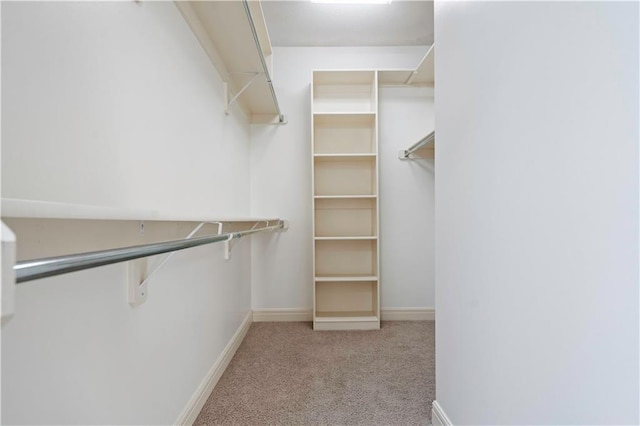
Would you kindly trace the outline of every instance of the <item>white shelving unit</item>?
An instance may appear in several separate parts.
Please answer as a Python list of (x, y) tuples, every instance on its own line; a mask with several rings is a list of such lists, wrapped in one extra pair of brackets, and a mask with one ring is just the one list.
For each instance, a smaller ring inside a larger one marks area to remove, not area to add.
[[(272, 71), (272, 49), (260, 1), (248, 1), (246, 5), (251, 14), (255, 31), (255, 38), (250, 24), (244, 2), (240, 0), (235, 1), (175, 1), (176, 5), (198, 40), (227, 85), (227, 104), (232, 103), (237, 95), (237, 100), (250, 115), (252, 123), (261, 123), (278, 122), (278, 110), (277, 101), (270, 88), (270, 75)], [(263, 57), (266, 67), (265, 71), (261, 57)], [(256, 38), (261, 50), (256, 46)]]
[(313, 321), (315, 330), (380, 329), (379, 282), (379, 234), (377, 108), (377, 71), (314, 71), (312, 81), (312, 126), (313, 252), (314, 261), (313, 292), (314, 298)]

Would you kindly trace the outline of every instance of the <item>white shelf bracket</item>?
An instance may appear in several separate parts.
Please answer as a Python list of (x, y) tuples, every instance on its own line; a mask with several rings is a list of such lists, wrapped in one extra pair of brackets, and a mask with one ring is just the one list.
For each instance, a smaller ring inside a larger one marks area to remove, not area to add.
[(229, 115), (231, 106), (238, 98), (259, 76), (265, 73), (257, 72), (259, 73), (248, 73), (254, 75), (240, 90), (236, 95), (229, 99), (229, 94), (228, 83), (223, 83), (224, 87), (225, 99), (225, 115)]
[(283, 219), (281, 220), (282, 224), (282, 227), (276, 230), (275, 232), (284, 232), (288, 230), (289, 228), (289, 221), (285, 219)]
[(232, 248), (231, 244), (231, 240), (228, 240), (224, 242), (224, 260), (229, 261), (231, 257), (231, 248)]
[(410, 155), (407, 150), (400, 150), (398, 153), (398, 158), (401, 160), (406, 160), (410, 158)]
[(1, 324), (4, 325), (11, 319), (15, 311), (15, 293), (16, 281), (14, 267), (16, 259), (16, 239), (15, 235), (9, 227), (2, 222), (1, 235), (1, 247), (0, 256), (2, 260), (1, 279), (1, 290), (0, 294), (1, 306)]
[[(231, 239), (224, 242), (224, 260), (228, 261), (231, 257), (231, 251), (234, 245), (236, 244), (232, 244), (232, 240)], [(269, 221), (258, 221), (252, 226), (251, 230), (255, 229), (260, 223), (264, 223), (266, 227), (267, 226), (268, 226)]]
[(148, 266), (146, 258), (133, 260), (128, 262), (128, 275), (129, 303), (134, 306), (140, 305), (147, 300), (148, 290), (147, 283), (144, 279)]
[[(148, 283), (151, 277), (166, 264), (169, 259), (176, 253), (172, 252), (165, 256), (161, 262), (150, 272), (147, 272), (148, 267), (146, 258), (139, 259), (129, 262), (129, 303), (133, 305), (138, 305), (145, 302), (148, 294)], [(191, 239), (205, 224), (218, 224), (217, 235), (223, 234), (223, 222), (200, 222), (189, 234), (185, 239)]]
[(407, 85), (411, 85), (416, 77), (418, 76), (418, 71), (416, 70), (417, 71), (413, 71), (409, 77), (407, 79), (405, 83)]
[[(231, 257), (231, 249), (238, 243), (233, 243), (231, 239), (224, 242), (224, 259), (228, 261)], [(282, 220), (283, 224), (281, 228), (275, 230), (274, 232), (282, 232), (286, 231), (289, 227), (289, 222), (286, 220)], [(269, 221), (259, 221), (255, 222), (251, 229), (252, 230), (256, 228), (260, 224), (264, 222), (265, 226), (269, 226)]]

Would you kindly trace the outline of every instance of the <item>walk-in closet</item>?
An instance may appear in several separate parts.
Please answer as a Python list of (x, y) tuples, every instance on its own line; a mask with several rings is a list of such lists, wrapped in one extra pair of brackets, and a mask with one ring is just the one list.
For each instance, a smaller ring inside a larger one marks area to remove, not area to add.
[(0, 423), (8, 425), (309, 425), (636, 424), (640, 423), (639, 165), (639, 2), (526, 2), (391, 0), (236, 0), (170, 1), (0, 1), (1, 63), (1, 236)]

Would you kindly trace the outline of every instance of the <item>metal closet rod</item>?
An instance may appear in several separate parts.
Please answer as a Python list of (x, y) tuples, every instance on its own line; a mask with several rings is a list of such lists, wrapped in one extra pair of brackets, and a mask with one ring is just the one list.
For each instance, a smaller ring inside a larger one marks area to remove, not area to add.
[(404, 158), (407, 158), (414, 152), (430, 142), (435, 139), (435, 131), (433, 131), (419, 141), (406, 150), (404, 152)]
[(14, 268), (16, 276), (16, 284), (29, 281), (97, 267), (164, 253), (176, 251), (208, 244), (242, 238), (244, 236), (260, 232), (271, 231), (285, 228), (285, 222), (279, 219), (277, 224), (243, 231), (233, 232), (217, 235), (199, 237), (188, 239), (171, 241), (82, 253), (69, 255), (22, 261), (17, 262)]
[(250, 26), (253, 37), (256, 45), (263, 69), (264, 74), (267, 82), (277, 111), (279, 123), (284, 123), (285, 121), (284, 115), (282, 114), (272, 82), (271, 78), (264, 55), (261, 44), (259, 40), (252, 15), (249, 7), (248, 0), (243, 0), (243, 4)]

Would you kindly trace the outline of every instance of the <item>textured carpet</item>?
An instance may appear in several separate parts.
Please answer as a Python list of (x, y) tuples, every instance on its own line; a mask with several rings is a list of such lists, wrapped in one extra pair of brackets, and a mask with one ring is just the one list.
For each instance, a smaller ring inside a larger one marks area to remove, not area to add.
[(312, 331), (310, 323), (254, 323), (196, 420), (195, 425), (423, 425), (430, 424), (431, 405), (435, 395), (434, 321), (418, 322), (383, 322), (380, 331)]

